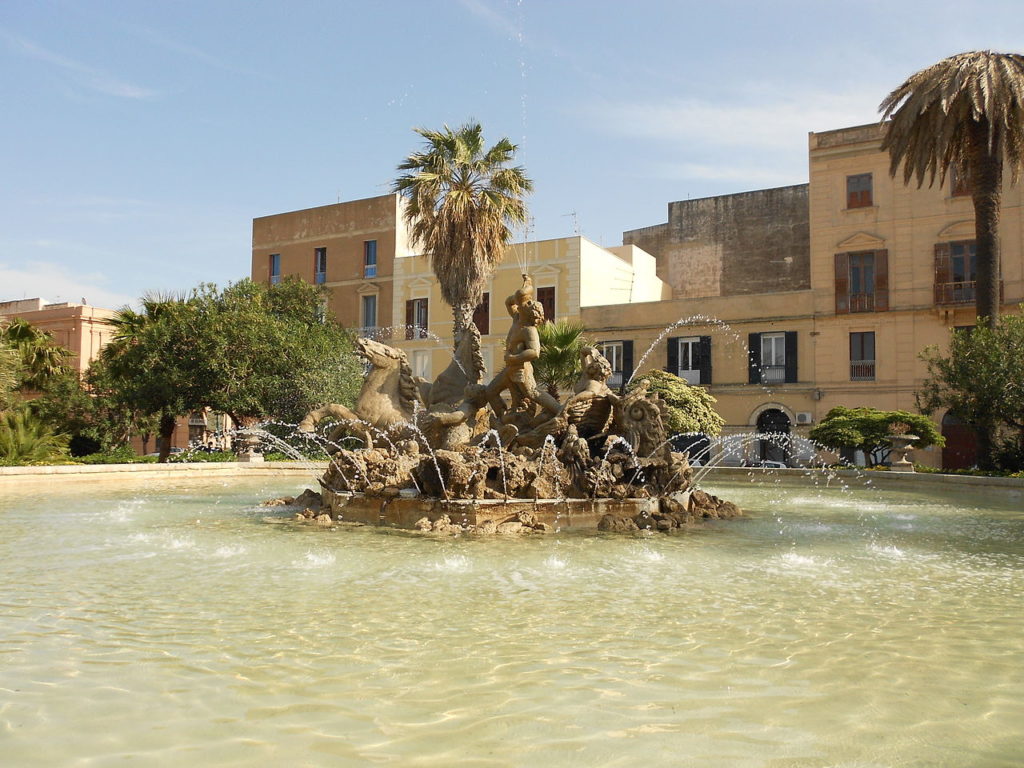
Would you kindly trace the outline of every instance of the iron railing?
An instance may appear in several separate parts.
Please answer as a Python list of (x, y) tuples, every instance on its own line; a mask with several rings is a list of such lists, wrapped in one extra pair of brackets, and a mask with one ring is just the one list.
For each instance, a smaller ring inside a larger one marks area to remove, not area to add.
[(873, 381), (875, 378), (875, 360), (850, 360), (850, 377), (851, 381)]

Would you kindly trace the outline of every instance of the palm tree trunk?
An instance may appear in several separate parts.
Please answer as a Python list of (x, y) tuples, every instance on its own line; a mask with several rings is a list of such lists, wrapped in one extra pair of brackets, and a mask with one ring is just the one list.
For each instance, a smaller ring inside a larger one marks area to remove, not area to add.
[(176, 421), (176, 417), (169, 415), (162, 415), (160, 419), (159, 430), (159, 434), (161, 439), (158, 463), (166, 463), (170, 454), (171, 440), (175, 427)]
[(452, 307), (454, 320), (453, 329), (453, 350), (457, 351), (463, 335), (468, 326), (472, 322), (475, 306), (467, 302), (464, 302)]
[(976, 122), (970, 124), (972, 198), (975, 212), (976, 248), (976, 281), (975, 292), (976, 314), (978, 318), (985, 318), (985, 324), (993, 330), (997, 326), (1000, 308), (1000, 289), (998, 229), (1000, 214), (1002, 175), (1002, 147), (997, 133), (990, 145), (988, 121)]

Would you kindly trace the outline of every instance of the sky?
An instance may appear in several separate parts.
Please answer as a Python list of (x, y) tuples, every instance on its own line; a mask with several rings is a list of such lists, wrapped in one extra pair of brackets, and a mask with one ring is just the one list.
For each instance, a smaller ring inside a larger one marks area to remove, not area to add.
[(252, 218), (387, 193), (398, 164), (422, 143), (412, 129), (481, 121), (489, 144), (506, 135), (519, 146), (517, 158), (534, 182), (529, 225), (516, 230), (516, 241), (583, 235), (603, 245), (620, 245), (623, 231), (665, 222), (668, 202), (807, 182), (807, 133), (876, 121), (879, 101), (911, 74), (949, 55), (972, 49), (1024, 52), (1024, 14), (1019, 0), (908, 1), (790, 0), (632, 0), (288, 0), (1, 0), (0, 5), (0, 147), (0, 300), (34, 297), (117, 308), (147, 293), (185, 292), (204, 281), (224, 285), (249, 275)]

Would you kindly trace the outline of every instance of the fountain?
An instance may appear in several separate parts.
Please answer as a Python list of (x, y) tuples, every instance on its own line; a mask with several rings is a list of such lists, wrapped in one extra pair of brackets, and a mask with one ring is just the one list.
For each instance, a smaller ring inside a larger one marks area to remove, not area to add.
[[(706, 493), (693, 493), (692, 472), (686, 453), (673, 452), (662, 421), (664, 404), (642, 386), (616, 394), (607, 385), (612, 367), (594, 346), (582, 349), (582, 374), (571, 395), (562, 403), (537, 386), (531, 364), (542, 351), (536, 326), (544, 322), (543, 306), (534, 299), (532, 280), (524, 273), (522, 286), (504, 302), (512, 321), (506, 340), (505, 366), (485, 385), (479, 333), (471, 323), (457, 346), (452, 363), (432, 383), (413, 376), (404, 352), (367, 338), (357, 340), (355, 350), (368, 364), (368, 372), (354, 409), (332, 404), (308, 414), (298, 428), (309, 434), (323, 421), (331, 420), (331, 442), (352, 433), (362, 436), (364, 448), (337, 450), (321, 482), (323, 507), (334, 519), (423, 530), (497, 532), (545, 531), (564, 526), (612, 531), (669, 530), (706, 518), (738, 516), (738, 507)], [(374, 434), (387, 434), (386, 446), (374, 440)]]

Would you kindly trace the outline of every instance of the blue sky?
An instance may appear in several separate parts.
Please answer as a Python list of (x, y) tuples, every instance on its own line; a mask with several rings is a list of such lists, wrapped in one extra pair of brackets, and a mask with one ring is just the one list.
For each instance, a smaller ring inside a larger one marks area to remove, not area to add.
[(0, 126), (0, 300), (35, 296), (117, 307), (149, 291), (184, 291), (203, 281), (224, 284), (248, 275), (252, 217), (385, 193), (401, 159), (419, 145), (412, 128), (480, 120), (490, 140), (506, 135), (521, 146), (519, 158), (535, 182), (530, 225), (517, 239), (561, 237), (578, 231), (600, 244), (619, 244), (622, 231), (663, 222), (669, 201), (805, 182), (807, 133), (874, 121), (881, 98), (911, 73), (952, 53), (974, 49), (1024, 51), (1024, 18), (1019, 1), (902, 2), (762, 1), (400, 0), (271, 3), (238, 0), (78, 1), (8, 0), (0, 4), (0, 98), (7, 109)]

